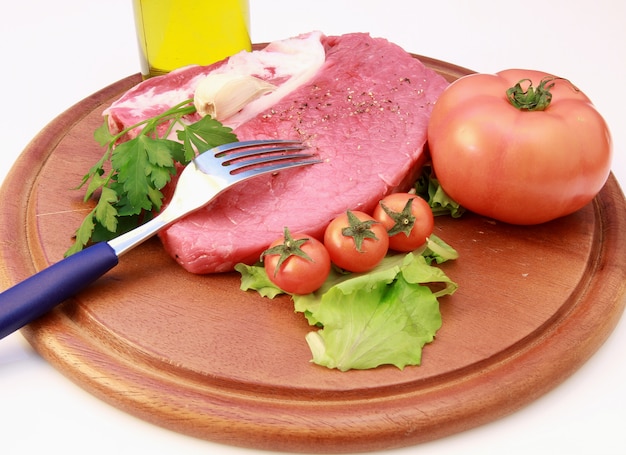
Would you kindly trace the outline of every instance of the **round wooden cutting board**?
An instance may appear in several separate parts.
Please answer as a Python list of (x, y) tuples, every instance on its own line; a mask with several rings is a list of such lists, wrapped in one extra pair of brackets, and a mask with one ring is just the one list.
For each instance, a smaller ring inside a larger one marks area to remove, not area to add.
[[(421, 367), (394, 368), (341, 372), (312, 364), (304, 335), (311, 329), (287, 297), (271, 300), (239, 291), (239, 274), (195, 276), (178, 267), (154, 238), (122, 258), (120, 265), (84, 292), (22, 330), (27, 339), (44, 358), (86, 390), (129, 413), (175, 431), (231, 445), (292, 452), (360, 452), (406, 446), (445, 436), (482, 424), (515, 411), (559, 384), (585, 362), (607, 338), (624, 310), (626, 285), (626, 202), (613, 175), (593, 202), (571, 216), (538, 226), (527, 227), (511, 226), (470, 214), (460, 219), (437, 218), (435, 233), (457, 249), (461, 258), (441, 266), (460, 286), (456, 294), (440, 299), (443, 324), (434, 342), (425, 347)], [(103, 151), (93, 140), (93, 131), (102, 123), (102, 109), (141, 79), (138, 74), (120, 81), (87, 98), (58, 117), (33, 140), (12, 169), (2, 189), (0, 231), (1, 283), (7, 288), (61, 258), (71, 242), (71, 236), (88, 209), (81, 201), (83, 192), (72, 190)], [(450, 80), (470, 72), (436, 60), (419, 57)]]

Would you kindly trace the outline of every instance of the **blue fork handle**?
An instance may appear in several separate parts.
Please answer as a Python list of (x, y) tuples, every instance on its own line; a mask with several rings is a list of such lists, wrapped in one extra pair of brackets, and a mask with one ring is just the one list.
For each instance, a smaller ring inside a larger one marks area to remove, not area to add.
[(106, 241), (94, 245), (70, 256), (37, 273), (0, 294), (0, 340), (46, 313), (62, 302), (76, 294), (95, 281), (101, 276), (118, 264), (118, 257), (112, 247)]

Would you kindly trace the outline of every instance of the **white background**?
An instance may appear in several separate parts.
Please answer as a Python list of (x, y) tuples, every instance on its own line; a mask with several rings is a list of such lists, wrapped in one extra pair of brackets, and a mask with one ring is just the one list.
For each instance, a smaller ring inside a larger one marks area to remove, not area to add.
[[(568, 78), (592, 99), (612, 129), (615, 153), (613, 170), (623, 188), (626, 184), (626, 132), (625, 127), (626, 84), (626, 2), (619, 0), (548, 0), (541, 2), (438, 0), (341, 1), (251, 0), (252, 36), (254, 42), (272, 41), (316, 29), (331, 34), (366, 32), (387, 38), (409, 51), (447, 61), (481, 72), (492, 72), (511, 67), (539, 69)], [(60, 113), (104, 86), (139, 71), (131, 3), (123, 0), (92, 1), (76, 0), (43, 1), (21, 0), (4, 7), (0, 19), (1, 96), (0, 101), (0, 181), (32, 137)], [(261, 452), (218, 445), (173, 433), (127, 415), (89, 395), (38, 357), (18, 332), (0, 341), (0, 450), (3, 454), (57, 452), (68, 454), (152, 453), (157, 454), (256, 454)], [(574, 375), (551, 392), (512, 415), (476, 429), (416, 447), (384, 452), (390, 454), (426, 453), (430, 455), (455, 454), (626, 454), (626, 324), (623, 319), (604, 346)]]

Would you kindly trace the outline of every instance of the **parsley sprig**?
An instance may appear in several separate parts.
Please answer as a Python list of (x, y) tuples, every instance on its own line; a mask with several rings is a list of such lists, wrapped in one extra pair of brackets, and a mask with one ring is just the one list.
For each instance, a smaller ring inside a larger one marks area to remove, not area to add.
[[(76, 189), (85, 188), (84, 203), (97, 196), (97, 203), (84, 219), (76, 231), (74, 244), (64, 254), (68, 256), (81, 250), (90, 243), (109, 240), (135, 227), (151, 218), (153, 213), (160, 210), (164, 196), (162, 190), (177, 173), (177, 164), (186, 165), (197, 155), (213, 147), (238, 140), (231, 130), (209, 116), (191, 124), (184, 123), (183, 117), (196, 111), (192, 100), (186, 100), (155, 116), (128, 127), (114, 135), (109, 132), (107, 117), (94, 134), (96, 141), (106, 149), (103, 155), (89, 170)], [(139, 128), (140, 132), (130, 140), (122, 140), (129, 132)], [(178, 140), (168, 139), (173, 130)]]

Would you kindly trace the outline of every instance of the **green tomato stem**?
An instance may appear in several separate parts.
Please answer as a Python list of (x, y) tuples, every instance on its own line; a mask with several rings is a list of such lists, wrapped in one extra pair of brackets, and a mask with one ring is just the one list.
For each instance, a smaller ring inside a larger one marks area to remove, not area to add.
[(342, 228), (342, 234), (347, 237), (353, 237), (357, 251), (361, 252), (363, 241), (367, 238), (378, 241), (378, 238), (370, 227), (374, 224), (378, 224), (377, 220), (366, 220), (362, 221), (348, 209), (347, 215), (349, 226)]
[[(516, 85), (508, 89), (506, 93), (508, 101), (516, 108), (520, 110), (535, 111), (542, 111), (548, 108), (552, 99), (552, 94), (550, 91), (554, 86), (556, 80), (567, 80), (563, 78), (554, 76), (547, 76), (540, 81), (539, 86), (533, 88), (532, 79), (523, 79), (518, 81)], [(524, 90), (522, 85), (528, 82), (528, 87)]]
[(273, 274), (276, 276), (278, 271), (284, 262), (291, 256), (297, 256), (313, 263), (313, 259), (305, 252), (300, 248), (303, 244), (310, 240), (309, 238), (294, 239), (286, 226), (283, 234), (284, 242), (273, 247), (269, 248), (262, 253), (260, 258), (262, 262), (265, 256), (270, 255), (280, 255)]

